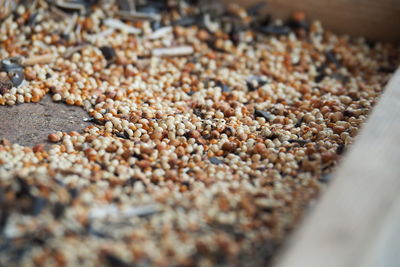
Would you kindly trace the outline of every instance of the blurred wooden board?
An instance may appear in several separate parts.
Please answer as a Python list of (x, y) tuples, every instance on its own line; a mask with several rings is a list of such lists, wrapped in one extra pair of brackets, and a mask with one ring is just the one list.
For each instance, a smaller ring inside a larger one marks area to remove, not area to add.
[(400, 150), (400, 70), (398, 70), (391, 80), (355, 142), (349, 152), (342, 161), (331, 185), (322, 196), (316, 208), (310, 213), (289, 243), (287, 248), (279, 258), (277, 267), (355, 267), (374, 266), (395, 267), (400, 266)]
[[(363, 36), (373, 40), (387, 41), (400, 43), (400, 0), (303, 0), (299, 1), (295, 0), (264, 0), (267, 2), (262, 11), (271, 14), (276, 18), (286, 18), (294, 11), (304, 11), (310, 19), (316, 19), (320, 20), (325, 28), (338, 33), (344, 33), (356, 36)], [(225, 3), (229, 3), (236, 2), (248, 7), (263, 1), (257, 0), (238, 0), (234, 1), (224, 0)]]
[(79, 132), (91, 124), (82, 120), (90, 116), (80, 107), (72, 106), (62, 103), (53, 102), (50, 96), (46, 95), (39, 103), (25, 103), (20, 105), (8, 106), (0, 106), (0, 139), (5, 138), (14, 143), (26, 146), (33, 146), (42, 143), (47, 143), (48, 134), (60, 131), (66, 132), (75, 131)]

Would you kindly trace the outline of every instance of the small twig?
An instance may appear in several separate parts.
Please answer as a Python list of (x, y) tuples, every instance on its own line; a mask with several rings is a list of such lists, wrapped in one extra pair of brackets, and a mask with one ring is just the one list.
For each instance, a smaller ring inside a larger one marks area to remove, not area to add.
[(141, 33), (141, 30), (137, 28), (126, 24), (119, 20), (111, 18), (107, 18), (109, 19), (104, 20), (104, 25), (108, 26), (108, 27), (116, 29), (127, 32), (128, 33), (137, 34)]
[(80, 51), (89, 45), (90, 44), (84, 44), (77, 46), (68, 48), (68, 50), (64, 53), (64, 57), (67, 58), (71, 57), (73, 54)]
[(146, 20), (150, 20), (152, 21), (161, 19), (161, 15), (159, 14), (151, 14), (139, 12), (134, 12), (120, 11), (116, 11), (115, 14), (123, 19), (131, 21)]
[(179, 47), (161, 48), (156, 48), (152, 50), (152, 55), (155, 56), (183, 56), (192, 54), (194, 51), (193, 47), (191, 46), (177, 46)]
[(78, 10), (79, 10), (80, 14), (83, 14), (85, 10), (85, 6), (83, 4), (70, 2), (66, 2), (62, 0), (57, 0), (55, 3), (57, 6), (65, 9)]
[(88, 40), (91, 40), (89, 41), (93, 42), (100, 38), (104, 38), (114, 33), (115, 29), (113, 28), (109, 28), (105, 30), (96, 34), (89, 35), (87, 36)]
[(40, 64), (47, 64), (52, 62), (56, 59), (56, 55), (54, 54), (44, 54), (46, 55), (42, 55), (34, 56), (30, 57), (24, 60), (23, 61), (23, 65), (27, 66), (31, 65)]
[(106, 218), (110, 216), (121, 217), (126, 217), (145, 216), (160, 212), (160, 207), (155, 204), (148, 204), (140, 206), (136, 206), (119, 209), (116, 205), (110, 204), (112, 205), (107, 205), (94, 207), (89, 210), (89, 218), (94, 219), (101, 219)]
[(153, 40), (158, 39), (159, 39), (170, 33), (172, 33), (173, 29), (171, 26), (167, 26), (159, 29), (155, 31), (149, 35), (149, 39)]

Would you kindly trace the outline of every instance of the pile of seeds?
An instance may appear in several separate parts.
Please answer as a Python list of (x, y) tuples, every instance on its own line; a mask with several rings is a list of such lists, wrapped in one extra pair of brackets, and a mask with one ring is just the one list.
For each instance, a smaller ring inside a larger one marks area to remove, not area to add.
[(288, 21), (276, 21), (257, 13), (258, 7), (246, 10), (233, 4), (225, 8), (206, 2), (195, 6), (194, 1), (128, 1), (38, 1), (10, 8), (9, 14), (1, 14), (0, 35), (1, 82), (0, 105), (12, 105), (39, 101), (48, 93), (54, 101), (83, 107), (93, 124), (80, 133), (59, 131), (49, 135), (50, 149), (45, 149), (43, 144), (28, 147), (2, 140), (0, 144), (0, 265), (5, 266), (154, 266), (264, 266), (329, 179), (331, 171), (356, 135), (400, 59), (399, 49), (387, 44), (367, 42), (363, 39), (336, 35), (324, 30), (318, 22), (308, 24), (302, 13), (297, 13)]

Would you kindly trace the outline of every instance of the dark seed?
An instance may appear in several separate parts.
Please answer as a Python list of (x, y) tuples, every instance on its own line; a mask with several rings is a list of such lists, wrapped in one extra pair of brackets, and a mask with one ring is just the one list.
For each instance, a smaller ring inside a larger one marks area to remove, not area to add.
[(39, 197), (34, 197), (33, 200), (33, 204), (32, 215), (35, 216), (39, 215), (46, 205), (47, 204), (47, 200), (45, 198)]
[(129, 135), (124, 131), (123, 133), (117, 132), (116, 135), (117, 136), (121, 138), (128, 139), (130, 139)]
[(266, 111), (263, 111), (255, 109), (254, 113), (255, 117), (261, 117), (265, 118), (266, 121), (271, 121), (272, 119), (272, 114)]
[(210, 159), (209, 157), (209, 161), (213, 164), (218, 165), (223, 163), (223, 161), (215, 157), (211, 157)]
[(36, 24), (37, 22), (37, 17), (39, 13), (37, 12), (34, 13), (29, 16), (29, 18), (26, 23), (28, 26), (32, 26)]
[(172, 25), (175, 26), (181, 26), (186, 27), (195, 25), (197, 23), (197, 19), (194, 17), (183, 17), (177, 20), (172, 22)]
[(308, 140), (294, 139), (289, 139), (288, 141), (289, 143), (293, 143), (306, 144), (311, 142)]
[(288, 35), (290, 32), (290, 28), (285, 26), (269, 25), (265, 26), (263, 26), (258, 29), (261, 33), (269, 35)]
[(153, 31), (160, 29), (162, 26), (163, 28), (163, 25), (161, 21), (157, 20), (154, 20), (150, 22), (151, 26), (151, 27)]
[(131, 178), (125, 181), (124, 186), (135, 186), (133, 185), (137, 182), (141, 182), (142, 180), (137, 178), (131, 177)]
[(181, 183), (184, 187), (185, 185), (188, 189), (190, 187), (190, 183), (188, 181), (184, 181)]
[(100, 47), (100, 49), (104, 57), (107, 61), (111, 61), (112, 60), (116, 57), (116, 53), (114, 49), (111, 47), (107, 46), (104, 46)]
[(335, 64), (337, 66), (341, 66), (341, 63), (337, 58), (334, 53), (335, 52), (329, 51), (324, 55), (326, 56), (326, 60), (331, 63)]
[(294, 126), (295, 127), (300, 127), (303, 122), (304, 118), (305, 117), (301, 117), (296, 123)]
[(136, 7), (136, 11), (141, 13), (152, 14), (159, 14), (161, 11), (159, 7), (156, 4), (150, 3), (143, 5), (137, 5)]
[(60, 33), (60, 36), (63, 40), (68, 41), (69, 41), (70, 37), (71, 36), (67, 33)]
[(331, 173), (327, 173), (329, 174), (322, 174), (322, 175), (319, 180), (319, 181), (323, 183), (327, 183), (331, 181), (333, 176)]
[(339, 155), (344, 153), (346, 149), (345, 145), (343, 144), (339, 144), (336, 150), (336, 153), (339, 154)]
[(251, 76), (246, 82), (247, 87), (249, 91), (254, 91), (258, 89), (260, 87), (266, 84), (267, 82), (266, 80), (261, 77), (257, 76)]
[(66, 206), (63, 204), (59, 202), (58, 202), (56, 203), (55, 203), (52, 210), (53, 212), (54, 218), (57, 219), (61, 218), (63, 216)]
[(126, 0), (118, 0), (116, 1), (119, 9), (123, 11), (133, 11), (134, 9), (134, 8), (131, 3), (132, 3), (132, 1)]
[(217, 81), (216, 84), (216, 86), (221, 88), (222, 90), (222, 92), (230, 92), (231, 90), (231, 88), (227, 85), (221, 82), (222, 81)]
[(318, 83), (322, 82), (326, 76), (326, 74), (325, 73), (321, 73), (315, 77), (315, 82)]
[(12, 88), (11, 83), (4, 83), (0, 82), (0, 95), (2, 95), (6, 93)]
[(342, 82), (345, 83), (349, 82), (350, 80), (351, 79), (347, 76), (340, 73), (335, 73), (331, 75), (332, 78)]
[(343, 113), (344, 116), (349, 117), (355, 117), (355, 113), (353, 111), (349, 110), (345, 110)]
[(397, 67), (395, 66), (382, 66), (378, 68), (378, 72), (388, 73), (392, 73), (396, 71)]
[(214, 51), (222, 53), (226, 53), (226, 51), (225, 50), (221, 48), (216, 46), (215, 41), (211, 39), (212, 40), (207, 40), (206, 42), (210, 49), (214, 50)]
[(131, 265), (126, 262), (118, 257), (110, 253), (105, 253), (104, 257), (107, 262), (109, 266), (118, 267), (130, 267)]
[(79, 190), (76, 188), (69, 188), (68, 191), (71, 197), (71, 199), (75, 199), (78, 195), (79, 194)]

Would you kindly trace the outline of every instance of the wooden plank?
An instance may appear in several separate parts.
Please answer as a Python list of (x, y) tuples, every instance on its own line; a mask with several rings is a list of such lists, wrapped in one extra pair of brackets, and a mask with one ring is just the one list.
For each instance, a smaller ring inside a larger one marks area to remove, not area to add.
[[(286, 0), (268, 0), (266, 5), (263, 11), (271, 14), (275, 17), (282, 18), (286, 18), (294, 11), (304, 11), (310, 19), (317, 19), (321, 21), (325, 28), (340, 33), (344, 33), (356, 36), (363, 36), (375, 40), (395, 42), (400, 42), (400, 33), (399, 29), (400, 21), (400, 0), (304, 0), (300, 1)], [(260, 2), (260, 0), (237, 0), (235, 1), (246, 6), (250, 6)], [(233, 1), (225, 0), (226, 4)]]
[(380, 266), (389, 267), (400, 267), (400, 261), (399, 244), (400, 236), (400, 195), (395, 201), (395, 202), (387, 217), (384, 220), (385, 225), (382, 226), (379, 234), (377, 239), (374, 243), (370, 250), (365, 253), (364, 262), (361, 266), (368, 267)]
[[(288, 244), (287, 250), (279, 257), (276, 267), (330, 267), (399, 266), (400, 231), (399, 231), (400, 211), (400, 151), (399, 147), (400, 133), (400, 70), (398, 70), (386, 88), (384, 93), (361, 132), (355, 143), (343, 160), (335, 176), (336, 178), (322, 197), (315, 209), (305, 221), (294, 236), (293, 242)], [(371, 261), (377, 263), (372, 265)]]

